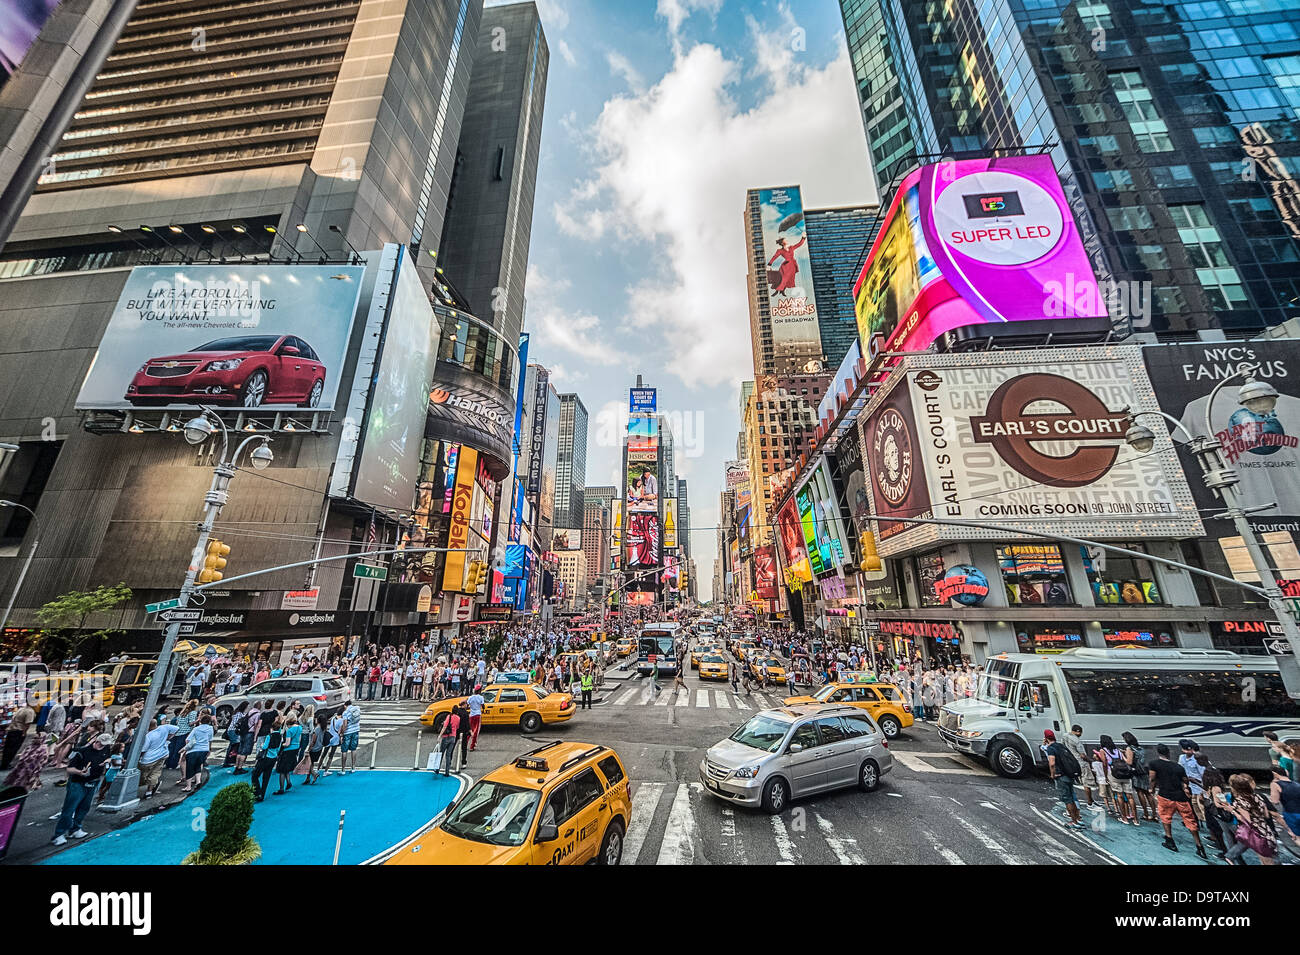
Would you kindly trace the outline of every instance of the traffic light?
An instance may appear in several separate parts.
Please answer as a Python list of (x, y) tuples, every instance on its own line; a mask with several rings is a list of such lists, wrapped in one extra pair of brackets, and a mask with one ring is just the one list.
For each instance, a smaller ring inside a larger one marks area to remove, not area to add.
[(486, 581), (487, 571), (487, 565), (483, 560), (471, 560), (468, 566), (466, 584), (467, 592), (476, 594)]
[(859, 537), (860, 549), (862, 556), (860, 568), (863, 573), (876, 572), (883, 570), (883, 565), (877, 550), (876, 540), (873, 533), (864, 533)]
[(221, 572), (227, 565), (227, 556), (231, 553), (231, 548), (220, 541), (213, 539), (207, 545), (203, 568), (197, 578), (199, 583), (204, 584), (220, 581), (224, 576)]

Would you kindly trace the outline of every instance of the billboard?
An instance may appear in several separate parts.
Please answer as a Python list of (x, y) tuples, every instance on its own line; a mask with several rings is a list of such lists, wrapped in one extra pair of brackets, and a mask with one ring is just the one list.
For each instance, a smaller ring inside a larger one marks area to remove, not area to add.
[(7, 0), (0, 5), (0, 89), (4, 86), (9, 78), (16, 72), (47, 21), (62, 0), (23, 0), (19, 2)]
[(654, 514), (631, 514), (628, 519), (628, 526), (626, 534), (628, 550), (627, 567), (654, 567), (660, 565), (660, 529), (658, 517)]
[(549, 372), (540, 365), (528, 366), (535, 370), (535, 382), (534, 393), (530, 396), (531, 406), (531, 424), (527, 490), (529, 494), (537, 495), (541, 492), (543, 460), (543, 453), (546, 435), (547, 396), (549, 380)]
[(448, 552), (445, 559), (442, 591), (459, 592), (465, 583), (465, 572), (468, 559), (465, 549), (470, 547), (470, 527), (478, 486), (476, 480), (478, 468), (478, 451), (467, 446), (461, 446), (459, 453), (447, 542)]
[(658, 446), (658, 418), (653, 416), (631, 416), (628, 421), (628, 452), (657, 452)]
[(652, 462), (628, 462), (626, 469), (626, 513), (630, 515), (651, 513), (657, 515), (659, 508), (659, 490), (656, 464)]
[(657, 391), (653, 388), (631, 388), (629, 398), (629, 413), (630, 417), (645, 416), (652, 416), (656, 413), (657, 397)]
[[(1209, 395), (1219, 383), (1245, 366), (1257, 366), (1256, 379), (1270, 384), (1280, 393), (1274, 412), (1259, 416), (1237, 403), (1237, 392), (1243, 379), (1237, 379), (1220, 390), (1208, 415), (1213, 435), (1222, 446), (1223, 458), (1240, 476), (1239, 490), (1246, 505), (1277, 505), (1251, 515), (1252, 522), (1271, 523), (1281, 516), (1291, 523), (1300, 515), (1300, 340), (1281, 339), (1258, 343), (1215, 343), (1148, 346), (1142, 352), (1161, 410), (1177, 419), (1194, 435), (1204, 434)], [(1198, 506), (1204, 510), (1220, 508), (1222, 503), (1198, 480), (1191, 488)], [(1184, 434), (1172, 431), (1186, 473), (1197, 474), (1201, 469), (1186, 447)]]
[(665, 510), (663, 544), (664, 548), (675, 548), (679, 546), (677, 531), (678, 517), (678, 499), (671, 498), (666, 501)]
[[(903, 179), (853, 290), (861, 343), (870, 355), (882, 350), (919, 351), (959, 328), (980, 336), (1071, 331), (1103, 332), (1111, 327), (1106, 306), (1050, 156), (1036, 155), (949, 161), (919, 167)], [(1027, 322), (1047, 323), (1036, 326), (1006, 324)]]
[(223, 408), (333, 410), (364, 275), (365, 266), (237, 265), (224, 266), (158, 265), (131, 269), (74, 406), (79, 410), (124, 410), (141, 407), (192, 408), (200, 404)]
[(614, 570), (621, 566), (623, 537), (623, 501), (614, 498), (611, 502), (611, 559)]
[(827, 460), (823, 456), (802, 486), (796, 492), (796, 504), (799, 509), (812, 568), (815, 575), (834, 571), (849, 564), (849, 543), (840, 515), (839, 499), (835, 493)]
[(801, 192), (798, 186), (758, 189), (758, 197), (774, 354), (777, 360), (820, 358), (822, 351), (811, 265), (806, 236)]
[[(1006, 539), (1015, 533), (976, 528), (905, 525), (888, 535), (883, 532), (890, 518), (929, 514), (938, 519), (965, 520), (1092, 538), (1131, 540), (1196, 537), (1204, 533), (1200, 517), (1176, 455), (1167, 441), (1143, 454), (1125, 444), (1128, 409), (1154, 409), (1156, 399), (1137, 345), (915, 356), (906, 357), (865, 411), (868, 418), (863, 454), (872, 477), (876, 518), (882, 525), (880, 553), (886, 556), (942, 539)], [(880, 440), (880, 435), (897, 436), (898, 441)]]
[(759, 597), (764, 600), (774, 600), (778, 599), (777, 582), (777, 568), (774, 550), (771, 544), (755, 548), (754, 557), (755, 584)]
[(738, 508), (736, 520), (737, 526), (737, 538), (739, 546), (739, 557), (741, 561), (748, 561), (752, 555), (752, 538), (751, 534), (752, 516), (752, 506), (747, 503)]
[(796, 508), (795, 500), (791, 498), (778, 514), (777, 521), (778, 534), (785, 566), (790, 573), (800, 581), (807, 582), (813, 579), (807, 547), (804, 538), (799, 514)]
[(553, 531), (551, 549), (557, 551), (582, 550), (582, 537), (582, 529), (564, 529), (558, 528)]
[(352, 497), (374, 506), (405, 511), (412, 507), (419, 468), (419, 456), (427, 418), (426, 406), (439, 344), (439, 326), (410, 255), (405, 248), (399, 250), (396, 278), (388, 301), (387, 323), (378, 369), (372, 386)]

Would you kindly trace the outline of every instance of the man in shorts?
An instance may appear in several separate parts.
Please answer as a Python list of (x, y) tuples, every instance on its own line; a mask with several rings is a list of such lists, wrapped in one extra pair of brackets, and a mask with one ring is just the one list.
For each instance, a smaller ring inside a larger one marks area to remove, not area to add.
[(340, 774), (346, 774), (350, 757), (353, 773), (356, 769), (357, 753), (361, 724), (361, 710), (354, 700), (343, 711), (342, 715), (345, 721), (344, 731), (342, 735), (340, 750), (342, 754), (342, 761)]
[(1080, 821), (1078, 805), (1074, 794), (1075, 779), (1065, 769), (1065, 763), (1063, 757), (1068, 751), (1064, 744), (1057, 742), (1053, 730), (1044, 730), (1043, 751), (1047, 757), (1049, 776), (1053, 779), (1058, 797), (1063, 802), (1070, 821), (1069, 828), (1081, 829), (1085, 828)]
[(157, 791), (161, 783), (163, 771), (170, 747), (169, 742), (178, 729), (174, 724), (166, 724), (159, 726), (156, 719), (150, 722), (139, 760), (139, 796), (146, 799), (151, 798)]
[(1085, 752), (1082, 736), (1083, 731), (1081, 725), (1075, 724), (1063, 741), (1081, 767), (1081, 774), (1079, 782), (1084, 791), (1088, 808), (1097, 813), (1105, 810), (1094, 805), (1093, 790), (1098, 788), (1098, 781), (1092, 769), (1089, 756)]
[(1151, 788), (1157, 793), (1157, 813), (1164, 828), (1165, 838), (1162, 844), (1164, 848), (1175, 852), (1179, 851), (1172, 835), (1172, 822), (1175, 812), (1181, 817), (1184, 825), (1193, 836), (1198, 856), (1205, 860), (1207, 856), (1200, 838), (1197, 818), (1192, 806), (1189, 782), (1184, 768), (1170, 759), (1170, 748), (1164, 744), (1158, 744), (1157, 749), (1158, 758), (1149, 765)]

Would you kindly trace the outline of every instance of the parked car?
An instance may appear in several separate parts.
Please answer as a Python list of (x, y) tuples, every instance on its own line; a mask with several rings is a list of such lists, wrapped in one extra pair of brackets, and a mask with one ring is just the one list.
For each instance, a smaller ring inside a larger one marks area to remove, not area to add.
[(700, 778), (707, 791), (724, 801), (759, 807), (772, 814), (781, 813), (792, 799), (854, 785), (869, 793), (878, 787), (881, 777), (892, 769), (892, 757), (883, 734), (869, 715), (854, 707), (831, 704), (815, 704), (760, 711), (725, 739), (709, 749), (699, 765)]
[(126, 390), (125, 399), (135, 406), (162, 405), (185, 402), (225, 405), (248, 408), (271, 404), (296, 404), (302, 407), (317, 407), (324, 392), (326, 368), (309, 344), (293, 335), (247, 335), (210, 341), (188, 352), (161, 356), (145, 361)]
[(267, 699), (277, 704), (282, 701), (287, 703), (299, 702), (304, 706), (315, 705), (317, 713), (333, 714), (352, 701), (353, 695), (349, 681), (328, 672), (298, 674), (265, 680), (234, 693), (222, 696), (214, 703), (218, 727), (223, 728), (228, 725), (235, 708), (244, 701), (261, 707)]

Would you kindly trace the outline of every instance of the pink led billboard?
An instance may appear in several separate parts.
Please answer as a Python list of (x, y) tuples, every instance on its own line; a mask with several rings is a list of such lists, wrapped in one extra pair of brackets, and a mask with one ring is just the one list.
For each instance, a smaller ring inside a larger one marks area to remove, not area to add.
[[(957, 328), (983, 335), (1054, 330), (1095, 331), (1110, 327), (1105, 302), (1049, 155), (1037, 155), (950, 161), (919, 167), (901, 182), (854, 290), (856, 313), (864, 350), (920, 351)], [(1012, 329), (1007, 323), (1041, 323)]]

